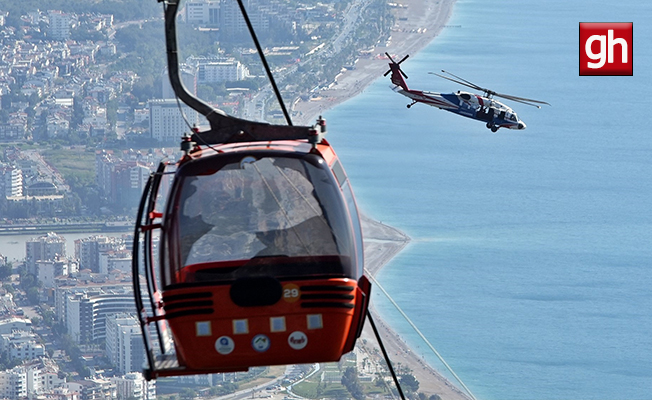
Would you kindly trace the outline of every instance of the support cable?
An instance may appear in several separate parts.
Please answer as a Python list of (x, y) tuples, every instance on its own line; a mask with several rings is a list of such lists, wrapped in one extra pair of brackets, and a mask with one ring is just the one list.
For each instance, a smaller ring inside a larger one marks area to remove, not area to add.
[(380, 335), (373, 320), (372, 315), (367, 308), (367, 317), (370, 323), (376, 337), (379, 345), (384, 357), (397, 388), (400, 396), (402, 400), (405, 400), (405, 397), (403, 393), (402, 389), (395, 372), (392, 365), (391, 361), (386, 351)]
[(389, 294), (365, 267), (366, 276), (373, 281), (374, 285), (380, 289), (393, 305), (410, 325), (442, 363), (472, 399), (477, 400), (477, 399), (461, 379), (453, 370), (440, 354), (422, 333)]
[(258, 40), (252, 24), (249, 18), (245, 8), (242, 0), (238, 0), (239, 7), (247, 25), (248, 29), (256, 47), (267, 74), (276, 96), (284, 115), (288, 125), (291, 126), (293, 125), (289, 114), (283, 101), (280, 93), (265, 57), (265, 56)]

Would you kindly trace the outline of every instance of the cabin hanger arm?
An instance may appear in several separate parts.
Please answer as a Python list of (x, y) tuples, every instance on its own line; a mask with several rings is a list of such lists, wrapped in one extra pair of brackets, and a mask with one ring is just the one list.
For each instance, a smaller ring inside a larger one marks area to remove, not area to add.
[(165, 4), (165, 31), (169, 78), (172, 87), (177, 97), (184, 103), (202, 115), (208, 120), (210, 127), (209, 131), (193, 132), (192, 140), (198, 143), (212, 144), (253, 141), (288, 140), (307, 139), (312, 142), (319, 143), (325, 133), (324, 124), (318, 121), (316, 126), (298, 126), (274, 125), (267, 123), (246, 120), (231, 116), (219, 109), (213, 107), (190, 93), (184, 86), (179, 73), (177, 40), (176, 35), (176, 17), (180, 0), (158, 0)]

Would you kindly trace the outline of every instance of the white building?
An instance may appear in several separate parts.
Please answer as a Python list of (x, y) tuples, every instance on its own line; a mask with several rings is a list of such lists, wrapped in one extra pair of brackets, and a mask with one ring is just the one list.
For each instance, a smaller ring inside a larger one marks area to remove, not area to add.
[(58, 257), (65, 257), (66, 238), (51, 232), (45, 235), (35, 238), (33, 238), (26, 242), (26, 264), (28, 272), (36, 275), (36, 261), (42, 261), (54, 260)]
[(117, 270), (125, 274), (130, 274), (132, 267), (132, 252), (124, 248), (124, 250), (103, 252), (100, 254), (99, 265), (99, 274), (108, 274), (110, 271)]
[(48, 12), (49, 24), (49, 34), (52, 39), (64, 41), (70, 39), (70, 33), (71, 19), (69, 15), (57, 10), (53, 10)]
[[(33, 398), (47, 394), (61, 392), (56, 388), (61, 388), (65, 383), (66, 380), (58, 377), (59, 370), (55, 363), (45, 357), (30, 363), (18, 366), (10, 370), (0, 371), (0, 398), (5, 399), (20, 399), (28, 397)], [(59, 394), (55, 397), (45, 397), (58, 399), (62, 398)], [(62, 397), (65, 399), (76, 400), (74, 397)]]
[(115, 384), (116, 388), (117, 399), (125, 399), (152, 400), (156, 398), (156, 390), (155, 381), (146, 381), (141, 373), (137, 372), (133, 372), (120, 377), (111, 378), (111, 382)]
[(99, 292), (73, 293), (65, 296), (65, 323), (69, 336), (77, 343), (98, 343), (106, 338), (106, 318), (109, 314), (120, 313), (128, 313), (134, 311), (134, 302), (131, 287), (127, 287), (120, 290), (103, 290)]
[[(107, 252), (124, 250), (125, 246), (124, 241), (120, 238), (110, 237), (99, 235), (89, 237), (75, 240), (75, 256), (79, 261), (79, 269), (89, 269), (93, 272), (100, 272), (100, 258), (102, 253)], [(137, 176), (133, 178), (139, 183), (142, 178)], [(146, 171), (149, 175), (149, 170)]]
[(38, 261), (36, 263), (36, 274), (37, 280), (41, 282), (43, 289), (51, 289), (55, 287), (55, 278), (62, 276), (66, 276), (76, 268), (71, 268), (72, 263), (67, 259), (58, 257), (54, 260)]
[(196, 25), (215, 25), (219, 24), (220, 8), (220, 1), (200, 0), (190, 0), (185, 3), (184, 15), (186, 23)]
[(247, 69), (241, 62), (234, 60), (229, 60), (225, 61), (200, 61), (197, 68), (198, 68), (197, 78), (198, 82), (214, 83), (219, 82), (237, 81), (245, 79), (249, 74)]
[(19, 197), (23, 196), (23, 174), (21, 169), (15, 167), (3, 165), (0, 164), (0, 196), (7, 197)]
[(18, 399), (27, 396), (27, 375), (24, 367), (19, 366), (10, 370), (0, 371), (0, 398), (5, 399)]
[[(191, 126), (197, 124), (199, 119), (197, 113), (182, 103), (178, 103), (175, 99), (153, 99), (149, 101), (150, 117), (150, 131), (152, 138), (162, 142), (179, 142), (184, 133), (189, 133), (188, 123)], [(183, 114), (187, 118), (187, 123), (185, 122)], [(182, 115), (178, 104), (181, 104)]]
[(38, 335), (25, 331), (14, 330), (12, 333), (0, 334), (0, 349), (7, 354), (10, 359), (27, 360), (45, 356), (45, 347), (37, 341), (39, 339)]
[(133, 372), (140, 372), (145, 361), (145, 352), (141, 328), (139, 323), (133, 314), (124, 313), (107, 315), (106, 324), (106, 353), (111, 362), (117, 369), (120, 374), (127, 374)]
[(13, 317), (0, 320), (0, 334), (8, 334), (15, 330), (30, 331), (32, 328), (32, 323), (30, 319), (24, 318)]

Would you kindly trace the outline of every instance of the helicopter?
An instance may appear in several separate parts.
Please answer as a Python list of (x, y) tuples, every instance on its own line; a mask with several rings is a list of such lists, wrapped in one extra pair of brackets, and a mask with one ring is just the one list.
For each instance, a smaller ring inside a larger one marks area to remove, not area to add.
[(385, 53), (390, 60), (389, 69), (383, 76), (386, 76), (391, 73), (392, 90), (411, 99), (412, 103), (407, 105), (408, 109), (419, 102), (466, 117), (485, 122), (488, 129), (495, 133), (501, 128), (520, 130), (526, 129), (526, 125), (517, 115), (512, 108), (495, 99), (494, 97), (501, 97), (505, 99), (539, 108), (540, 104), (551, 105), (547, 102), (499, 93), (479, 86), (442, 69), (444, 75), (432, 72), (429, 73), (471, 88), (475, 90), (484, 92), (484, 96), (464, 91), (458, 91), (454, 93), (439, 93), (409, 89), (405, 80), (408, 76), (400, 69), (400, 64), (410, 56), (406, 55), (398, 63), (387, 53)]

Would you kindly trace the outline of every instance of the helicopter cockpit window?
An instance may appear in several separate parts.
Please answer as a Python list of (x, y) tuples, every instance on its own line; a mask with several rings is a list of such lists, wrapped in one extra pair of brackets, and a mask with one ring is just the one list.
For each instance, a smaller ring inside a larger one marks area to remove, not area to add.
[(515, 122), (517, 122), (517, 118), (515, 114), (507, 114), (507, 120)]
[[(207, 173), (193, 174), (184, 178), (180, 190), (176, 218), (178, 237), (178, 269), (194, 270), (209, 269), (213, 272), (200, 274), (202, 280), (230, 280), (253, 272), (264, 275), (331, 274), (349, 274), (353, 243), (349, 227), (348, 215), (336, 182), (321, 159), (311, 154), (302, 158), (241, 156), (237, 159)], [(184, 279), (178, 274), (172, 274), (172, 279)], [(199, 271), (193, 279), (198, 281)]]

